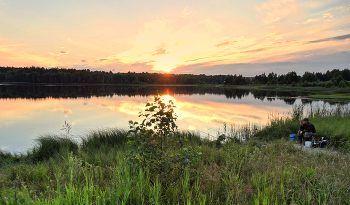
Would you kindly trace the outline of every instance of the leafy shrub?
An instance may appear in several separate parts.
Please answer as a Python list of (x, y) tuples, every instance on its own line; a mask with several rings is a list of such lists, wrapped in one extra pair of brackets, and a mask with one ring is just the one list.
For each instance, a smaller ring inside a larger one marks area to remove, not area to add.
[(325, 82), (319, 81), (315, 82), (313, 84), (314, 87), (318, 87), (316, 86), (321, 87), (325, 87)]
[(303, 82), (305, 83), (302, 83), (302, 87), (308, 87), (312, 86), (312, 83), (307, 82)]
[(331, 81), (329, 81), (325, 83), (324, 86), (324, 87), (329, 88), (334, 87), (334, 83)]
[(146, 103), (145, 113), (140, 112), (139, 117), (145, 117), (140, 125), (137, 121), (129, 121), (130, 126), (128, 143), (132, 150), (130, 154), (129, 159), (132, 163), (140, 166), (144, 169), (148, 169), (155, 178), (159, 174), (162, 183), (171, 183), (177, 180), (181, 176), (183, 175), (185, 169), (188, 169), (191, 173), (195, 173), (196, 169), (195, 165), (199, 162), (201, 153), (191, 147), (185, 147), (183, 142), (187, 139), (183, 136), (174, 134), (177, 129), (176, 122), (177, 116), (174, 112), (174, 103), (170, 100), (166, 105), (159, 96), (154, 96), (154, 101)]
[(347, 87), (347, 83), (343, 80), (339, 82), (341, 83), (338, 84), (338, 87), (342, 88), (346, 88)]
[(344, 78), (340, 75), (335, 79), (333, 80), (334, 84), (339, 87), (341, 86), (339, 86), (342, 81), (344, 81)]

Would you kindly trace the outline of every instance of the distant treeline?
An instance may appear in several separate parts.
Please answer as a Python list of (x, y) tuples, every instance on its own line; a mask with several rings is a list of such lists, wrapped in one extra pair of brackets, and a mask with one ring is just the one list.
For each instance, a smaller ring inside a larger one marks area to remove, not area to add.
[(311, 86), (315, 86), (334, 87), (332, 86), (345, 87), (350, 86), (350, 70), (348, 69), (338, 70), (340, 69), (334, 69), (325, 73), (317, 72), (316, 73), (306, 72), (301, 76), (294, 71), (285, 74), (279, 75), (273, 72), (266, 75), (265, 73), (251, 77), (244, 77), (241, 75), (212, 75), (208, 76), (203, 74), (198, 75), (188, 74), (171, 74), (149, 73), (145, 72), (139, 73), (132, 72), (124, 73), (117, 73), (101, 71), (91, 71), (88, 69), (83, 70), (51, 68), (27, 67), (23, 68), (11, 67), (0, 67), (0, 82), (19, 82), (32, 83), (55, 84), (66, 84), (70, 83), (75, 84), (159, 84), (190, 85), (201, 84), (214, 84), (237, 85), (260, 84), (274, 85), (277, 84), (296, 85), (298, 84), (306, 87)]
[(257, 75), (253, 78), (248, 78), (241, 75), (227, 75), (224, 81), (224, 85), (236, 85), (259, 84), (265, 84), (270, 85), (281, 84), (294, 85), (299, 84), (304, 87), (315, 86), (334, 87), (332, 86), (344, 87), (349, 86), (350, 76), (350, 70), (348, 69), (341, 70), (337, 69), (333, 69), (332, 71), (328, 71), (325, 73), (317, 72), (310, 73), (312, 72), (305, 72), (302, 76), (298, 75), (295, 71), (290, 72), (286, 74), (278, 75), (276, 73), (272, 72), (267, 75), (265, 73)]
[(185, 84), (189, 85), (198, 84), (222, 84), (226, 76), (224, 75), (216, 75), (208, 76), (203, 74), (199, 75), (187, 74), (169, 74), (149, 73), (145, 72), (141, 73), (130, 72), (126, 73), (117, 73), (101, 71), (91, 71), (88, 69), (83, 70), (69, 69), (50, 68), (28, 67), (24, 68), (8, 67), (0, 67), (0, 82), (17, 82), (53, 84), (59, 83), (94, 84), (178, 84), (180, 85)]
[(317, 72), (310, 73), (312, 72), (306, 72), (301, 76), (297, 75), (297, 73), (293, 71), (288, 73), (284, 75), (278, 75), (272, 72), (267, 75), (264, 73), (260, 75), (256, 75), (254, 78), (254, 83), (265, 84), (272, 84), (270, 85), (279, 84), (289, 84), (294, 85), (299, 84), (305, 87), (314, 86), (332, 87), (334, 86), (341, 87), (345, 87), (349, 86), (350, 76), (350, 70), (348, 69), (338, 70), (340, 69), (334, 69), (331, 71), (328, 70), (326, 73)]

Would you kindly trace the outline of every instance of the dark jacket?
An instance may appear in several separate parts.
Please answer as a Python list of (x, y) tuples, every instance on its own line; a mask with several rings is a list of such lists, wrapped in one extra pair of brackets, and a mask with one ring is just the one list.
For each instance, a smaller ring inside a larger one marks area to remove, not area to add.
[(306, 124), (301, 125), (300, 128), (300, 129), (303, 133), (308, 132), (316, 133), (316, 131), (315, 127), (312, 123), (308, 122), (308, 124), (304, 125)]

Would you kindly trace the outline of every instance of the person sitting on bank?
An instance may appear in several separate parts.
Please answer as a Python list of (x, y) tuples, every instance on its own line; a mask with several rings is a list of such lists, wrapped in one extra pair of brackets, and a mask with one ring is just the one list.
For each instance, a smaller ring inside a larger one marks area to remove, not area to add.
[(308, 141), (312, 140), (309, 138), (312, 137), (316, 135), (316, 131), (315, 126), (311, 123), (310, 123), (308, 118), (304, 118), (302, 122), (300, 124), (300, 128), (298, 136), (299, 137), (300, 145), (301, 143), (302, 145), (303, 141)]

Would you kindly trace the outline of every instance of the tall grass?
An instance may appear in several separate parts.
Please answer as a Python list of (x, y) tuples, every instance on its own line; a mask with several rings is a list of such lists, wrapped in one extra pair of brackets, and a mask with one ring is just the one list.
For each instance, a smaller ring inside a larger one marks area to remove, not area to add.
[[(126, 159), (129, 151), (121, 139), (125, 138), (125, 132), (121, 130), (101, 130), (86, 136), (77, 151), (59, 139), (52, 143), (63, 148), (57, 149), (52, 156), (41, 161), (29, 161), (34, 158), (17, 161), (11, 160), (11, 154), (0, 155), (8, 160), (6, 165), (0, 168), (0, 204), (273, 204), (349, 204), (350, 184), (350, 161), (349, 157), (324, 154), (310, 155), (294, 148), (293, 144), (283, 139), (268, 142), (263, 145), (254, 137), (244, 144), (230, 140), (223, 144), (222, 148), (218, 149), (215, 142), (204, 139), (192, 132), (175, 133), (186, 137), (188, 145), (201, 146), (203, 154), (200, 163), (197, 168), (198, 174), (193, 179), (186, 170), (182, 177), (177, 181), (167, 185), (160, 183), (161, 179), (150, 180), (150, 174), (147, 170), (137, 169), (130, 165)], [(42, 139), (39, 143), (48, 142)]]
[(124, 146), (128, 140), (127, 135), (128, 137), (128, 132), (124, 130), (120, 129), (102, 129), (95, 131), (91, 131), (87, 136), (82, 138), (82, 149), (86, 151), (93, 150), (97, 148), (100, 148), (104, 146), (110, 146), (114, 147), (115, 146), (119, 147)]
[(61, 137), (53, 135), (49, 135), (47, 136), (43, 136), (36, 139), (37, 143), (37, 147), (36, 145), (28, 154), (28, 156), (32, 158), (31, 160), (35, 162), (40, 161), (46, 160), (52, 157), (58, 155), (63, 153), (61, 152), (71, 151), (75, 153), (78, 151), (78, 147), (77, 142), (75, 142), (72, 138), (66, 137)]
[(232, 124), (231, 124), (225, 129), (223, 129), (227, 131), (225, 133), (227, 134), (228, 140), (232, 140), (236, 142), (247, 142), (254, 134), (259, 128), (258, 124), (248, 123), (244, 125)]
[(317, 104), (312, 104), (308, 107), (304, 107), (303, 105), (295, 106), (292, 112), (287, 115), (271, 115), (269, 124), (256, 132), (255, 136), (260, 139), (269, 141), (283, 138), (287, 139), (289, 136), (289, 134), (296, 134), (299, 129), (299, 123), (304, 117), (308, 117), (311, 123), (315, 125), (317, 132), (317, 138), (324, 137), (329, 140), (329, 145), (340, 150), (346, 151), (350, 152), (350, 130), (349, 126), (350, 122), (350, 109), (349, 105), (343, 105), (339, 104), (335, 106), (331, 106), (326, 104), (321, 105)]

